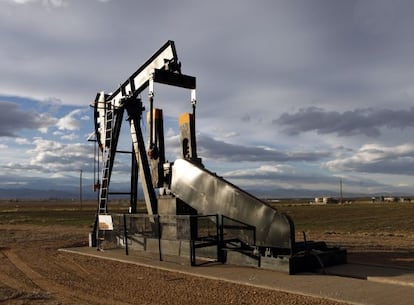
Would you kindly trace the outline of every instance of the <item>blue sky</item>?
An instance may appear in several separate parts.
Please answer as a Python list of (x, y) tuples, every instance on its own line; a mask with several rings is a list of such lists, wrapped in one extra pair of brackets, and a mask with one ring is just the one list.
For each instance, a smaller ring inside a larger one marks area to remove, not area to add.
[[(179, 1), (49, 0), (0, 0), (0, 72), (0, 188), (24, 187), (42, 190), (69, 190), (78, 187), (79, 170), (83, 169), (86, 185), (92, 185), (93, 147), (86, 137), (93, 131), (92, 112), (89, 106), (97, 91), (111, 92), (168, 40), (175, 41), (183, 72), (197, 77), (197, 126), (199, 155), (203, 158), (206, 167), (240, 186), (261, 194), (295, 196), (305, 189), (321, 193), (338, 192), (339, 179), (343, 179), (344, 193), (413, 193), (414, 181), (413, 105), (414, 97), (414, 39), (412, 34), (414, 3), (408, 0), (360, 0), (338, 1), (318, 0), (234, 1)], [(189, 92), (158, 85), (155, 94), (156, 106), (164, 109), (168, 159), (172, 162), (178, 155), (178, 137), (177, 118), (180, 113), (191, 110)], [(120, 173), (127, 171), (128, 161), (121, 158), (116, 162)], [(118, 177), (119, 187), (128, 177), (124, 173)], [(128, 137), (120, 142), (125, 147), (129, 147)]]

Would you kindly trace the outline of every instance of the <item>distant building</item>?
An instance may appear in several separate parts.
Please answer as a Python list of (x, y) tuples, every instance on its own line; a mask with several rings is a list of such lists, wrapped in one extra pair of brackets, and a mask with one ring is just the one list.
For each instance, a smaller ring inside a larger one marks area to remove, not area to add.
[(376, 202), (378, 200), (380, 202), (411, 202), (411, 198), (403, 197), (385, 196), (381, 196), (377, 199), (376, 197), (372, 197), (372, 202)]
[(315, 197), (314, 202), (316, 204), (322, 204), (323, 202), (323, 198), (321, 197)]
[(330, 197), (315, 197), (314, 204), (337, 204), (339, 201), (337, 199)]

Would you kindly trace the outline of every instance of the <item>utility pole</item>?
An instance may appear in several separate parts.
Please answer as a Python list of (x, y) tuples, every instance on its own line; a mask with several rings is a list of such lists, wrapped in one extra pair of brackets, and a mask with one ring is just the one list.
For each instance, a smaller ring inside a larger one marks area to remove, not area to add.
[(83, 202), (82, 186), (83, 183), (82, 182), (82, 169), (80, 169), (80, 182), (79, 191), (80, 205), (80, 209), (82, 212)]
[(342, 176), (340, 179), (340, 203), (344, 202), (343, 201), (343, 197), (342, 184)]

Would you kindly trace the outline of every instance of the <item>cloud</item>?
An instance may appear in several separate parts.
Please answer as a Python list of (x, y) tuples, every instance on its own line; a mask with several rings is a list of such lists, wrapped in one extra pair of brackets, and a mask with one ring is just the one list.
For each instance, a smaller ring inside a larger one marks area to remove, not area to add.
[(217, 140), (202, 134), (198, 136), (198, 146), (199, 155), (204, 158), (218, 160), (233, 162), (241, 162), (245, 161), (254, 162), (261, 162), (272, 161), (277, 162), (300, 161), (316, 161), (327, 157), (331, 154), (327, 152), (283, 152), (270, 148), (265, 147), (245, 146), (236, 144), (232, 144)]
[(12, 2), (19, 4), (24, 4), (32, 2), (36, 2), (38, 0), (9, 0), (7, 1), (14, 3)]
[(62, 135), (61, 138), (63, 140), (68, 140), (72, 141), (80, 137), (78, 136), (80, 135), (73, 133), (69, 133), (71, 134)]
[[(259, 191), (263, 194), (271, 194), (274, 196), (294, 196), (297, 194), (309, 196), (326, 195), (327, 189), (330, 195), (338, 195), (340, 176), (334, 175), (327, 171), (321, 172), (305, 169), (299, 169), (289, 165), (273, 163), (268, 163), (256, 167), (252, 167), (224, 172), (222, 176), (238, 185), (242, 185), (254, 191)], [(347, 175), (341, 177), (344, 188), (348, 194), (352, 193), (356, 194), (360, 192), (371, 193), (382, 192), (387, 189), (386, 185), (376, 180), (365, 177), (362, 181), (360, 177), (351, 175)]]
[(349, 157), (329, 161), (324, 164), (329, 169), (333, 171), (359, 172), (404, 175), (414, 175), (414, 144), (403, 144), (395, 146), (384, 146), (377, 144), (365, 144), (355, 154)]
[(39, 3), (48, 8), (51, 7), (64, 7), (68, 5), (68, 2), (65, 0), (7, 0), (10, 2), (18, 4), (24, 4), (35, 3)]
[(309, 185), (324, 184), (337, 184), (339, 178), (327, 172), (323, 173), (308, 172), (305, 170), (298, 169), (289, 165), (273, 163), (268, 163), (255, 167), (251, 167), (239, 170), (228, 171), (222, 174), (227, 178), (234, 179), (240, 179), (254, 181), (257, 183), (261, 183), (264, 181), (268, 181), (267, 183), (283, 185), (291, 185), (301, 186), (304, 188), (309, 187)]
[[(9, 2), (19, 4), (39, 3), (48, 8), (51, 7), (66, 7), (69, 3), (69, 1), (67, 0), (6, 0)], [(112, 0), (97, 0), (95, 1), (104, 3), (108, 2)]]
[(84, 120), (83, 116), (81, 116), (83, 111), (82, 109), (75, 109), (68, 114), (61, 118), (56, 122), (56, 126), (57, 126), (59, 130), (67, 130), (72, 131), (79, 130), (81, 126), (80, 120)]
[(91, 145), (78, 143), (72, 144), (65, 144), (50, 140), (39, 138), (33, 141), (35, 148), (27, 152), (31, 156), (27, 162), (18, 162), (20, 163), (10, 162), (3, 166), (3, 168), (15, 170), (32, 171), (40, 173), (64, 173), (78, 171), (81, 169), (89, 170), (92, 168), (93, 160), (93, 150)]
[(32, 143), (26, 138), (16, 138), (15, 141), (17, 144), (22, 145), (27, 145)]
[(224, 176), (233, 178), (244, 179), (264, 179), (262, 178), (271, 179), (283, 177), (290, 176), (295, 173), (295, 169), (291, 166), (279, 164), (263, 164), (256, 168), (249, 168), (230, 171), (223, 173)]
[[(346, 160), (357, 155), (369, 136), (385, 147), (398, 146), (411, 142), (414, 89), (411, 81), (414, 77), (412, 62), (413, 47), (412, 36), (414, 3), (406, 0), (311, 1), (264, 1), (259, 5), (253, 2), (236, 5), (230, 2), (206, 1), (195, 4), (190, 1), (165, 2), (161, 11), (159, 1), (125, 1), (121, 7), (117, 1), (53, 0), (0, 0), (0, 31), (3, 46), (0, 51), (0, 100), (17, 103), (16, 99), (5, 99), (1, 96), (28, 95), (37, 103), (26, 102), (14, 109), (9, 107), (0, 113), (0, 136), (9, 147), (2, 160), (30, 166), (23, 151), (27, 146), (18, 144), (4, 135), (25, 138), (33, 143), (33, 136), (38, 136), (38, 130), (51, 132), (40, 135), (45, 139), (60, 141), (75, 141), (75, 133), (81, 138), (94, 129), (91, 121), (88, 127), (85, 113), (77, 112), (75, 108), (87, 107), (98, 90), (113, 91), (124, 81), (168, 39), (175, 40), (179, 58), (183, 65), (183, 73), (197, 76), (197, 131), (203, 132), (198, 141), (199, 155), (215, 166), (217, 172), (249, 166), (255, 175), (271, 176), (273, 163), (278, 163), (273, 174), (287, 174), (289, 170), (279, 165), (311, 166), (319, 171), (321, 162)], [(164, 115), (178, 115), (182, 110), (191, 108), (188, 91), (162, 95), (161, 85), (156, 87), (155, 106), (165, 109)], [(58, 156), (65, 156), (62, 151), (54, 156), (39, 148), (26, 157), (39, 167), (41, 160), (51, 163), (51, 169), (58, 166)], [(145, 31), (136, 31), (150, 25), (155, 14), (160, 22), (156, 30), (150, 35)], [(47, 102), (40, 106), (38, 102), (51, 96), (58, 102), (53, 109)], [(172, 152), (179, 155), (178, 144), (173, 144)], [(355, 163), (355, 173), (361, 174), (360, 168)], [(408, 159), (400, 158), (401, 168)], [(129, 20), (114, 23), (107, 20)], [(65, 146), (69, 151), (77, 147)], [(297, 179), (303, 178), (298, 170)]]
[(314, 131), (320, 134), (327, 134), (334, 133), (340, 136), (347, 136), (364, 135), (370, 137), (377, 137), (381, 135), (381, 128), (396, 129), (410, 128), (414, 127), (414, 122), (412, 118), (414, 114), (414, 106), (406, 110), (376, 109), (377, 108), (362, 108), (344, 112), (332, 111), (327, 111), (321, 108), (312, 107), (302, 108), (297, 112), (292, 114), (288, 113), (281, 114), (279, 118), (272, 122), (285, 128), (281, 131), (289, 135), (297, 135), (305, 132)]
[(0, 101), (0, 137), (17, 137), (20, 132), (25, 129), (36, 129), (40, 131), (44, 132), (51, 126), (57, 121), (48, 115), (47, 114), (37, 113), (31, 110), (25, 110), (20, 108), (18, 104), (7, 102)]

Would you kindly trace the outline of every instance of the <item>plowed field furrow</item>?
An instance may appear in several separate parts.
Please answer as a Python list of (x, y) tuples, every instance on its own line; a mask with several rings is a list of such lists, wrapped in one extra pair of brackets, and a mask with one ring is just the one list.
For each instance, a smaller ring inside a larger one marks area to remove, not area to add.
[[(38, 287), (43, 291), (62, 299), (69, 304), (81, 304), (82, 301), (85, 304), (115, 304), (126, 305), (130, 303), (125, 303), (119, 300), (113, 300), (89, 294), (84, 294), (80, 291), (76, 291), (53, 282), (34, 270), (22, 260), (11, 250), (6, 250), (2, 252), (12, 264), (19, 270)], [(9, 284), (5, 284), (17, 290), (26, 290), (27, 292), (28, 287), (19, 285), (13, 278), (7, 277), (4, 280)]]

